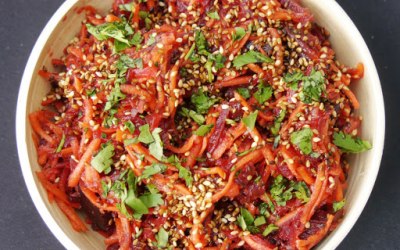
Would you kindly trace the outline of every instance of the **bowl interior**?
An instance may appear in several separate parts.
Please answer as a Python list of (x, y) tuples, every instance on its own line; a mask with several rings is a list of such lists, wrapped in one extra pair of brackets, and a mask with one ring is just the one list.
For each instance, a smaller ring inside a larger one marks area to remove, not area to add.
[[(340, 61), (346, 65), (353, 66), (360, 62), (364, 62), (365, 70), (364, 78), (352, 86), (361, 104), (360, 113), (363, 117), (362, 130), (363, 138), (367, 139), (373, 143), (373, 149), (367, 152), (350, 157), (351, 170), (349, 178), (349, 187), (346, 196), (346, 215), (340, 226), (319, 245), (319, 249), (331, 249), (336, 247), (349, 231), (360, 214), (369, 196), (375, 180), (378, 169), (383, 148), (384, 126), (384, 115), (382, 94), (379, 81), (374, 64), (364, 41), (352, 22), (334, 0), (302, 0), (303, 4), (311, 9), (318, 23), (331, 32), (331, 41)], [(35, 204), (46, 223), (59, 240), (68, 248), (100, 249), (104, 248), (103, 237), (92, 231), (84, 234), (75, 232), (67, 219), (55, 204), (49, 204), (45, 191), (39, 183), (34, 173), (40, 169), (37, 160), (36, 151), (31, 137), (32, 131), (26, 118), (28, 114), (41, 108), (40, 103), (49, 90), (49, 84), (37, 74), (43, 66), (52, 71), (51, 59), (60, 57), (64, 48), (68, 43), (80, 31), (80, 24), (85, 15), (76, 13), (78, 8), (89, 4), (95, 6), (98, 11), (103, 14), (109, 10), (113, 0), (68, 0), (53, 17), (39, 39), (33, 51), (22, 81), (18, 105), (17, 124), (17, 131), (18, 147), (21, 165), (27, 185)]]

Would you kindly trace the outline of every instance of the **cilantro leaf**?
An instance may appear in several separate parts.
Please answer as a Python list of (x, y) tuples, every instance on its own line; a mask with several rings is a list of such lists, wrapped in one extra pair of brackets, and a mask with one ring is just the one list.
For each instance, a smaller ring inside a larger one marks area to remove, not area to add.
[(305, 128), (301, 130), (296, 132), (293, 132), (290, 137), (291, 143), (297, 146), (300, 150), (302, 152), (307, 155), (309, 155), (312, 151), (312, 141), (313, 133), (311, 129), (309, 128)]
[(219, 53), (216, 54), (209, 54), (208, 57), (205, 67), (207, 69), (208, 75), (208, 81), (211, 82), (214, 80), (213, 68), (212, 68), (214, 64), (215, 70), (219, 70), (223, 68), (226, 60), (226, 57)]
[(276, 136), (277, 135), (279, 134), (279, 131), (281, 127), (281, 124), (284, 119), (286, 115), (286, 110), (281, 110), (281, 112), (280, 112), (278, 117), (275, 119), (274, 124), (271, 128), (271, 133)]
[(207, 15), (209, 17), (212, 19), (220, 20), (220, 18), (217, 11), (211, 11), (213, 12), (208, 12)]
[(202, 125), (193, 133), (196, 135), (200, 136), (204, 136), (208, 134), (214, 126), (213, 124), (208, 124), (210, 125)]
[(126, 95), (121, 92), (119, 84), (116, 84), (107, 97), (107, 102), (105, 106), (104, 110), (107, 111), (111, 109), (116, 105), (122, 100), (126, 98)]
[(197, 60), (193, 58), (194, 52), (195, 52), (196, 44), (193, 44), (186, 55), (184, 59), (186, 60), (191, 59), (191, 61), (195, 62)]
[(233, 65), (237, 68), (243, 67), (245, 65), (252, 63), (272, 63), (273, 61), (272, 59), (258, 52), (252, 50), (236, 57), (233, 61)]
[(140, 175), (140, 179), (147, 179), (154, 175), (159, 173), (163, 173), (167, 168), (167, 166), (163, 164), (157, 163), (155, 163), (150, 166), (149, 166), (143, 171), (141, 177)]
[(201, 30), (196, 30), (195, 33), (195, 43), (197, 48), (197, 52), (201, 55), (203, 55), (208, 56), (209, 54), (208, 50), (207, 52), (208, 47), (208, 43), (204, 35)]
[(311, 76), (305, 77), (303, 79), (303, 89), (299, 96), (302, 102), (306, 103), (310, 103), (313, 101), (319, 101), (322, 94), (325, 90), (325, 79), (321, 71), (316, 71), (313, 69), (310, 75)]
[(169, 235), (168, 232), (167, 233), (163, 227), (161, 227), (157, 235), (156, 234), (157, 246), (160, 248), (165, 248), (167, 246), (168, 242)]
[(152, 131), (152, 137), (154, 138), (154, 142), (152, 142), (149, 146), (149, 151), (156, 159), (161, 160), (162, 160), (163, 156), (163, 143), (159, 134), (162, 130), (159, 128), (157, 128)]
[(143, 68), (143, 62), (141, 58), (134, 59), (125, 54), (124, 54), (120, 56), (116, 64), (115, 65), (118, 70), (118, 77), (123, 77), (125, 76), (128, 69), (131, 68)]
[(279, 228), (279, 227), (273, 224), (269, 224), (263, 232), (262, 234), (265, 238), (267, 236), (274, 231), (278, 230)]
[(164, 204), (164, 202), (162, 198), (162, 195), (158, 193), (152, 194), (154, 193), (147, 193), (145, 194), (140, 196), (139, 198), (142, 202), (147, 208), (151, 208), (159, 206)]
[(133, 121), (126, 121), (124, 124), (125, 128), (128, 129), (131, 134), (133, 134), (135, 130), (135, 125), (131, 122)]
[(114, 156), (114, 146), (111, 144), (107, 144), (104, 148), (99, 151), (96, 156), (92, 159), (91, 164), (91, 166), (95, 168), (99, 173), (103, 172), (107, 174), (111, 171), (111, 166), (113, 163), (112, 157)]
[(146, 45), (149, 46), (153, 45), (156, 41), (156, 39), (155, 39), (157, 34), (155, 33), (153, 33), (149, 35)]
[(336, 202), (333, 203), (333, 208), (334, 212), (336, 212), (340, 210), (345, 206), (345, 202), (346, 202), (344, 198), (342, 201)]
[(105, 40), (109, 38), (113, 38), (118, 41), (122, 43), (124, 43), (130, 46), (130, 44), (126, 37), (129, 33), (125, 28), (123, 24), (121, 25), (116, 24), (118, 23), (105, 23), (105, 24), (94, 26), (90, 24), (86, 24), (89, 33), (96, 37), (96, 39), (100, 40), (101, 41)]
[(167, 159), (167, 163), (168, 162), (174, 165), (179, 171), (179, 178), (181, 178), (185, 180), (186, 186), (191, 187), (193, 182), (193, 177), (191, 171), (187, 169), (181, 165), (177, 156), (173, 155)]
[(144, 126), (139, 127), (140, 133), (138, 139), (141, 142), (146, 144), (150, 144), (150, 143), (154, 142), (154, 139), (150, 131), (150, 128), (149, 124), (142, 125)]
[(273, 93), (273, 90), (271, 86), (263, 85), (265, 84), (261, 83), (257, 86), (258, 88), (258, 89), (254, 94), (255, 99), (259, 102), (258, 103), (262, 105), (263, 104), (268, 100), (270, 99)]
[(254, 222), (254, 218), (250, 212), (246, 209), (244, 208), (240, 208), (240, 214), (238, 217), (238, 223), (241, 228), (245, 231), (249, 228), (248, 227), (252, 226)]
[(244, 28), (240, 27), (236, 27), (235, 29), (235, 33), (233, 33), (233, 37), (232, 35), (233, 41), (241, 40), (246, 34), (246, 32)]
[(343, 152), (352, 153), (359, 153), (368, 150), (372, 148), (372, 146), (368, 141), (362, 140), (359, 138), (354, 138), (350, 135), (343, 132), (335, 132), (333, 136), (334, 140), (334, 144), (340, 148)]
[(142, 200), (133, 195), (132, 191), (130, 189), (128, 192), (128, 197), (124, 200), (125, 204), (129, 206), (130, 208), (134, 210), (134, 212), (141, 215), (146, 214), (150, 213), (149, 212), (148, 208)]
[(294, 82), (296, 83), (302, 80), (304, 77), (303, 73), (299, 71), (292, 73), (287, 73), (283, 78), (283, 80), (287, 83), (294, 83)]
[(111, 182), (110, 180), (107, 184), (104, 180), (101, 180), (101, 184), (103, 192), (102, 193), (102, 197), (105, 198), (107, 197), (109, 192), (111, 188)]
[(58, 146), (55, 152), (57, 153), (61, 152), (62, 148), (63, 149), (65, 142), (65, 134), (63, 133), (62, 137)]
[(120, 10), (125, 11), (129, 11), (129, 12), (133, 10), (133, 3), (128, 3), (126, 4), (121, 4), (118, 6)]
[(308, 187), (305, 182), (302, 181), (298, 182), (291, 181), (290, 185), (295, 191), (294, 193), (297, 199), (301, 200), (303, 203), (307, 203), (310, 199), (310, 191)]
[(218, 100), (214, 98), (210, 98), (202, 89), (199, 89), (198, 91), (191, 96), (191, 102), (195, 107), (196, 112), (200, 113), (201, 114), (207, 114), (209, 109), (217, 102), (218, 102)]
[(245, 88), (239, 88), (235, 90), (244, 98), (247, 99), (251, 97), (249, 89)]
[(200, 114), (195, 112), (195, 111), (187, 109), (187, 108), (182, 107), (181, 112), (182, 115), (189, 118), (193, 119), (196, 123), (200, 125), (204, 124), (205, 120), (204, 116)]
[(261, 216), (257, 217), (254, 221), (254, 225), (256, 226), (260, 226), (266, 224), (266, 220), (264, 216)]
[(291, 191), (294, 189), (292, 188), (287, 189), (286, 185), (287, 181), (282, 175), (278, 175), (274, 180), (273, 183), (270, 188), (271, 198), (276, 201), (277, 204), (281, 206), (285, 206), (287, 201), (291, 200), (293, 197)]
[(140, 33), (139, 34), (138, 32), (134, 34), (131, 39), (130, 42), (132, 45), (137, 47), (140, 46), (141, 42), (142, 44), (143, 38)]
[(135, 138), (133, 138), (124, 140), (124, 146), (128, 146), (134, 144), (135, 144), (139, 141), (137, 137)]
[(242, 117), (242, 122), (250, 129), (254, 129), (255, 125), (257, 119), (258, 111), (256, 111), (249, 114), (249, 115), (243, 118)]

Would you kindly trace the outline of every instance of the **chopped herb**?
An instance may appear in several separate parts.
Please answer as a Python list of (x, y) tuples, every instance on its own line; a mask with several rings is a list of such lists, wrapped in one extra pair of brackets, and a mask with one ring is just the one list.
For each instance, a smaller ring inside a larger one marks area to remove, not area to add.
[(196, 45), (197, 44), (193, 44), (189, 50), (185, 57), (185, 60), (188, 60), (189, 58), (193, 61), (196, 61), (191, 59), (193, 59), (192, 57), (195, 51)]
[(268, 211), (269, 205), (266, 203), (262, 203), (258, 206), (260, 214), (266, 217), (269, 217), (270, 216), (270, 212)]
[(249, 114), (249, 115), (243, 118), (242, 117), (242, 121), (250, 130), (254, 129), (258, 113), (258, 111), (256, 111)]
[(120, 89), (119, 84), (116, 84), (107, 97), (107, 102), (105, 106), (104, 110), (107, 111), (111, 109), (116, 105), (122, 100), (126, 98), (126, 95), (123, 94)]
[(202, 125), (193, 133), (196, 135), (200, 136), (204, 136), (208, 134), (214, 126), (213, 124), (208, 124), (210, 125)]
[(359, 153), (368, 150), (372, 148), (371, 144), (368, 141), (362, 140), (359, 138), (354, 138), (350, 135), (343, 132), (335, 132), (333, 136), (334, 140), (334, 144), (340, 148), (343, 152), (354, 153)]
[(161, 248), (165, 248), (167, 246), (168, 242), (169, 235), (161, 225), (159, 232), (156, 236), (157, 243), (157, 247)]
[(62, 148), (63, 149), (65, 142), (65, 134), (63, 133), (62, 137), (58, 146), (55, 152), (57, 153), (61, 152)]
[(220, 18), (217, 11), (211, 11), (213, 12), (208, 12), (207, 15), (209, 17), (212, 19), (220, 20)]
[(208, 43), (204, 35), (201, 30), (196, 30), (195, 33), (195, 43), (197, 48), (197, 52), (201, 55), (203, 55), (208, 56), (209, 54), (208, 50), (207, 52), (208, 47)]
[(157, 163), (155, 163), (150, 166), (147, 167), (142, 173), (142, 174), (139, 179), (147, 179), (154, 175), (159, 173), (163, 173), (167, 168), (167, 166), (163, 164)]
[(276, 136), (274, 139), (273, 148), (275, 149), (279, 146), (280, 138), (281, 138), (280, 135)]
[(251, 63), (270, 63), (274, 61), (270, 58), (258, 52), (252, 50), (236, 57), (233, 61), (233, 65), (237, 68), (239, 68)]
[(325, 79), (321, 71), (316, 71), (313, 69), (310, 75), (311, 76), (305, 77), (303, 79), (303, 89), (301, 93), (299, 95), (302, 102), (306, 103), (310, 103), (313, 101), (319, 101), (323, 92), (325, 91)]
[(124, 146), (127, 146), (138, 143), (139, 141), (137, 137), (133, 138), (124, 140)]
[(143, 38), (140, 33), (139, 34), (138, 32), (134, 34), (131, 39), (130, 42), (132, 45), (137, 47), (140, 46), (141, 42), (142, 44)]
[(291, 143), (297, 146), (300, 150), (302, 152), (307, 155), (309, 155), (312, 151), (312, 141), (313, 133), (311, 129), (309, 128), (305, 128), (301, 130), (296, 132), (293, 132), (290, 137), (291, 141)]
[(133, 121), (126, 121), (124, 124), (125, 128), (128, 129), (131, 134), (133, 134), (135, 130), (135, 125), (131, 122)]
[(96, 39), (100, 40), (101, 41), (105, 40), (109, 38), (113, 38), (118, 41), (119, 41), (128, 45), (130, 45), (130, 44), (126, 37), (127, 33), (125, 29), (124, 30), (124, 25), (118, 25), (115, 23), (105, 23), (105, 24), (94, 26), (90, 24), (86, 24), (89, 33), (96, 37)]
[(110, 180), (107, 184), (104, 180), (101, 180), (101, 184), (103, 192), (102, 193), (102, 197), (105, 198), (107, 197), (109, 192), (111, 189), (111, 182)]
[(141, 195), (139, 198), (142, 202), (147, 208), (151, 208), (159, 206), (164, 204), (164, 202), (162, 198), (162, 195), (158, 193), (148, 193)]
[(92, 96), (96, 95), (96, 88), (92, 88), (94, 89), (87, 89), (86, 91), (86, 95), (89, 97), (94, 97)]
[(258, 89), (254, 94), (255, 99), (259, 102), (258, 103), (262, 105), (263, 104), (268, 100), (270, 99), (273, 93), (273, 90), (271, 86), (268, 86), (263, 83), (261, 83), (257, 86), (258, 88)]
[(196, 111), (190, 110), (188, 109), (183, 107), (181, 110), (181, 114), (186, 117), (193, 119), (196, 123), (200, 125), (204, 124), (205, 120), (204, 116), (200, 114), (195, 112)]
[(124, 54), (120, 56), (116, 64), (116, 68), (118, 69), (118, 77), (123, 77), (125, 76), (128, 69), (131, 68), (143, 68), (143, 62), (141, 58), (134, 59), (125, 54)]
[(250, 148), (250, 149), (240, 152), (236, 152), (236, 154), (239, 158), (240, 157), (244, 156), (251, 152), (255, 150), (255, 148)]
[(244, 208), (241, 208), (240, 210), (241, 214), (237, 217), (237, 222), (240, 227), (245, 231), (248, 231), (252, 233), (257, 233), (259, 232), (259, 228), (253, 224), (255, 222), (254, 218), (248, 210)]
[(150, 144), (150, 143), (154, 142), (154, 139), (150, 131), (150, 128), (149, 124), (142, 125), (144, 126), (139, 127), (140, 133), (138, 139), (141, 142), (146, 144)]
[(294, 193), (297, 199), (301, 200), (303, 203), (307, 203), (310, 199), (310, 191), (308, 187), (305, 182), (302, 181), (298, 182), (291, 181), (290, 185), (295, 191)]
[(149, 46), (153, 45), (156, 41), (155, 36), (156, 38), (156, 33), (152, 33), (152, 35), (151, 33), (147, 41), (146, 45)]
[(287, 73), (283, 78), (283, 80), (287, 83), (297, 83), (303, 79), (304, 77), (303, 73), (301, 72), (296, 72), (292, 73)]
[(246, 32), (244, 28), (240, 27), (236, 27), (232, 37), (233, 39), (233, 41), (241, 40), (246, 34)]
[(254, 221), (254, 217), (252, 215), (248, 210), (244, 208), (240, 208), (240, 214), (238, 217), (238, 221), (239, 225), (244, 231), (248, 229), (248, 227), (253, 225)]
[(198, 91), (191, 96), (191, 102), (195, 107), (196, 112), (200, 114), (207, 114), (209, 109), (217, 102), (218, 102), (218, 100), (214, 98), (210, 98), (202, 89), (199, 89)]
[(254, 225), (256, 226), (260, 226), (266, 224), (266, 220), (264, 216), (261, 216), (257, 217), (254, 221)]
[(133, 3), (128, 3), (126, 4), (121, 4), (118, 6), (120, 10), (125, 11), (129, 11), (129, 12), (133, 10)]
[(345, 202), (346, 202), (344, 198), (342, 201), (336, 202), (333, 203), (333, 208), (334, 212), (336, 212), (340, 210), (345, 206)]
[(303, 90), (299, 94), (301, 101), (305, 103), (310, 103), (313, 101), (319, 101), (322, 94), (325, 90), (325, 77), (321, 71), (317, 71), (313, 69), (309, 76), (304, 76), (302, 72), (298, 72), (290, 73), (286, 74), (283, 79), (293, 91), (298, 89), (298, 84), (301, 80), (303, 83)]
[(281, 110), (278, 117), (275, 119), (273, 127), (271, 127), (271, 133), (276, 136), (277, 135), (279, 134), (279, 131), (281, 127), (281, 124), (284, 119), (286, 115), (286, 110)]
[(277, 204), (281, 206), (285, 206), (287, 201), (291, 200), (293, 198), (292, 193), (293, 188), (291, 188), (287, 189), (286, 185), (288, 181), (282, 175), (278, 175), (274, 180), (272, 185), (271, 186), (270, 191), (272, 199), (276, 201)]
[(213, 65), (217, 71), (223, 68), (226, 60), (226, 57), (219, 53), (215, 54), (209, 54), (208, 57), (205, 67), (207, 69), (208, 75), (208, 81), (211, 82), (214, 80), (214, 75), (212, 69), (213, 71)]
[(137, 196), (137, 186), (138, 180), (132, 171), (129, 171), (127, 179), (128, 189), (126, 196), (121, 198), (122, 202), (123, 203), (124, 203), (134, 210), (134, 211), (139, 217), (143, 214), (147, 214), (149, 211), (148, 212), (148, 208)]
[(114, 147), (112, 144), (108, 144), (98, 152), (96, 156), (92, 159), (91, 164), (99, 173), (103, 173), (108, 174), (111, 170), (111, 166), (113, 163), (112, 157), (114, 156)]
[(190, 187), (192, 186), (193, 178), (191, 171), (182, 166), (177, 156), (173, 155), (167, 159), (167, 163), (168, 162), (174, 165), (179, 171), (179, 178), (181, 178), (185, 180), (186, 186)]
[(148, 207), (144, 204), (142, 200), (137, 197), (136, 197), (133, 195), (128, 191), (128, 196), (124, 201), (126, 205), (133, 209), (136, 214), (140, 214), (141, 215), (149, 213)]
[(154, 142), (152, 142), (149, 146), (149, 150), (150, 154), (154, 156), (156, 159), (161, 160), (162, 160), (164, 156), (163, 153), (163, 143), (159, 134), (160, 134), (161, 130), (162, 132), (161, 128), (157, 128), (152, 131), (152, 137), (154, 138)]
[(244, 98), (247, 99), (251, 97), (249, 89), (245, 88), (239, 88), (235, 90)]
[(274, 231), (278, 230), (279, 228), (279, 227), (273, 224), (269, 224), (263, 232), (262, 234), (265, 238), (267, 236)]

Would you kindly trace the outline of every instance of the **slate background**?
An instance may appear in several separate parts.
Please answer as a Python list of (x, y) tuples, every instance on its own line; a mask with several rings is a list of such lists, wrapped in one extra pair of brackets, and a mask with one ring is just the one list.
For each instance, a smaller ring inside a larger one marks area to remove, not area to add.
[[(47, 228), (34, 207), (24, 184), (18, 161), (15, 138), (15, 111), (19, 86), (24, 68), (31, 50), (39, 34), (51, 16), (61, 4), (63, 0), (0, 0), (0, 128), (0, 179), (0, 249), (63, 249), (61, 245)], [(358, 222), (338, 249), (400, 249), (400, 190), (399, 186), (400, 170), (400, 156), (399, 152), (400, 138), (399, 128), (400, 122), (400, 99), (398, 95), (400, 91), (399, 75), (400, 37), (400, 0), (337, 0), (353, 20), (363, 35), (372, 53), (381, 78), (385, 101), (387, 120), (385, 150), (379, 175), (371, 197)]]

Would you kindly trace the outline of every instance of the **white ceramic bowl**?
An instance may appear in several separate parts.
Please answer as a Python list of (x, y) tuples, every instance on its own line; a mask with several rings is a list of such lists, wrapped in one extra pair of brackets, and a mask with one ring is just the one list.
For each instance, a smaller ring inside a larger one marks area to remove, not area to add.
[[(374, 148), (367, 152), (355, 155), (350, 159), (351, 169), (348, 190), (346, 194), (347, 203), (345, 209), (346, 213), (343, 221), (317, 248), (322, 249), (335, 249), (348, 233), (360, 215), (371, 193), (378, 171), (383, 150), (385, 123), (383, 98), (379, 78), (373, 61), (369, 51), (361, 35), (351, 20), (339, 5), (333, 0), (302, 0), (303, 4), (309, 8), (315, 16), (318, 23), (331, 32), (331, 41), (340, 61), (347, 65), (352, 66), (359, 62), (365, 63), (365, 77), (360, 81), (352, 85), (361, 105), (360, 113), (364, 118), (362, 125), (362, 137), (372, 142)], [(84, 14), (76, 14), (76, 7), (90, 4), (94, 6), (101, 12), (106, 12), (111, 6), (112, 0), (67, 0), (52, 17), (42, 32), (31, 54), (24, 73), (19, 93), (16, 122), (18, 153), (23, 174), (27, 187), (37, 209), (50, 230), (67, 249), (104, 249), (103, 237), (93, 231), (85, 233), (78, 233), (73, 230), (68, 220), (56, 205), (49, 203), (45, 190), (40, 184), (34, 172), (40, 169), (37, 160), (36, 151), (31, 136), (32, 131), (27, 118), (28, 114), (39, 109), (41, 100), (49, 90), (50, 85), (36, 73), (44, 66), (52, 70), (51, 58), (60, 57), (65, 46), (79, 31)]]

